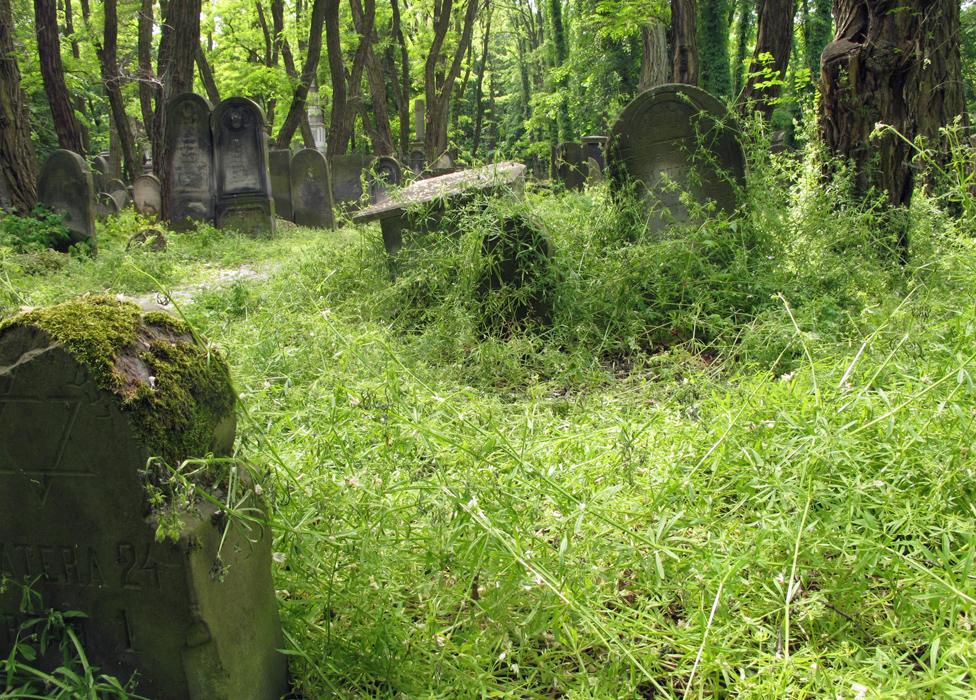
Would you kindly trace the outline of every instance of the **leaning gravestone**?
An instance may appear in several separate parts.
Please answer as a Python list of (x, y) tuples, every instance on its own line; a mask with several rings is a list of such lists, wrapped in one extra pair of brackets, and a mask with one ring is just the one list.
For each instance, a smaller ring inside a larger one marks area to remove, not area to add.
[(342, 155), (333, 156), (330, 161), (330, 168), (333, 190), (333, 197), (335, 204), (354, 206), (358, 204), (363, 195), (363, 179), (371, 168), (375, 159), (373, 155), (358, 153), (351, 153)]
[(67, 150), (60, 149), (53, 152), (44, 164), (38, 182), (38, 199), (39, 203), (64, 216), (64, 224), (70, 232), (70, 243), (89, 242), (94, 244), (95, 238), (94, 207), (94, 194), (92, 176), (83, 158), (77, 154)]
[(289, 149), (271, 149), (269, 153), (269, 172), (276, 216), (291, 222), (294, 218), (292, 200), (290, 166), (292, 155)]
[(689, 85), (670, 84), (653, 88), (636, 97), (621, 113), (613, 128), (608, 146), (608, 166), (613, 192), (619, 192), (634, 185), (644, 203), (648, 218), (648, 231), (661, 231), (671, 223), (687, 221), (690, 217), (688, 209), (681, 201), (681, 193), (688, 192), (698, 203), (714, 202), (720, 210), (730, 211), (736, 208), (736, 191), (744, 186), (745, 162), (743, 151), (734, 134), (723, 122), (729, 112), (718, 100), (703, 90)]
[(357, 213), (352, 219), (354, 223), (380, 222), (385, 248), (391, 256), (399, 251), (403, 244), (402, 230), (409, 229), (421, 231), (437, 228), (444, 214), (449, 208), (459, 206), (479, 195), (498, 196), (511, 192), (518, 196), (523, 192), (526, 166), (511, 162), (501, 162), (496, 164), (417, 181), (397, 193), (396, 197), (374, 205)]
[[(209, 500), (190, 494), (191, 506), (176, 507), (167, 465), (176, 469), (184, 459), (229, 455), (235, 436), (235, 394), (223, 361), (195, 340), (189, 327), (162, 312), (143, 313), (137, 305), (109, 297), (89, 297), (12, 318), (0, 326), (0, 568), (5, 585), (0, 590), (0, 655), (47, 668), (63, 663), (57, 653), (30, 660), (11, 650), (24, 614), (21, 604), (25, 584), (40, 596), (43, 609), (83, 612), (85, 618), (67, 618), (77, 631), (88, 661), (125, 683), (137, 672), (137, 695), (156, 699), (277, 698), (286, 690), (286, 659), (278, 651), (283, 645), (271, 574), (271, 533), (261, 521), (227, 523), (226, 515)], [(193, 484), (219, 501), (242, 499), (237, 506), (258, 515), (263, 508), (253, 483), (246, 477), (228, 494), (230, 463), (194, 466)]]
[(314, 149), (303, 149), (294, 155), (290, 162), (291, 193), (294, 215), (294, 223), (298, 225), (319, 228), (334, 228), (335, 224), (333, 211), (332, 192), (328, 162), (322, 153)]
[(120, 209), (118, 200), (108, 193), (101, 192), (96, 195), (95, 212), (96, 218), (101, 221), (112, 215), (119, 213)]
[(249, 235), (271, 235), (275, 231), (274, 211), (268, 162), (268, 152), (263, 111), (254, 101), (241, 97), (231, 97), (221, 102), (215, 109), (212, 116), (212, 127), (214, 138), (216, 181), (215, 219), (217, 227), (233, 229)]
[(210, 104), (202, 97), (192, 93), (184, 93), (173, 98), (166, 104), (166, 143), (171, 155), (166, 181), (163, 186), (162, 197), (162, 212), (174, 230), (184, 230), (197, 221), (212, 222), (214, 213), (213, 190), (213, 145), (210, 127)]
[(141, 214), (154, 217), (158, 217), (161, 210), (161, 196), (159, 180), (154, 175), (148, 174), (137, 177), (133, 184), (133, 201), (136, 211)]
[(558, 180), (563, 183), (566, 188), (573, 191), (582, 189), (586, 178), (583, 150), (579, 143), (565, 142), (558, 145), (556, 152), (556, 172)]

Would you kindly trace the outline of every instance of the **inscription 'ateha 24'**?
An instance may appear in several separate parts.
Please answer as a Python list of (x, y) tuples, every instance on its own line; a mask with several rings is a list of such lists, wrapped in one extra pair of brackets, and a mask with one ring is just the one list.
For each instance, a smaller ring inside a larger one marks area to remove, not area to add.
[(45, 583), (74, 587), (119, 588), (135, 591), (160, 588), (160, 566), (152, 557), (152, 545), (146, 544), (140, 546), (127, 542), (119, 542), (112, 553), (99, 552), (95, 547), (76, 544), (46, 544), (0, 543), (0, 577), (16, 581), (31, 581), (39, 577)]

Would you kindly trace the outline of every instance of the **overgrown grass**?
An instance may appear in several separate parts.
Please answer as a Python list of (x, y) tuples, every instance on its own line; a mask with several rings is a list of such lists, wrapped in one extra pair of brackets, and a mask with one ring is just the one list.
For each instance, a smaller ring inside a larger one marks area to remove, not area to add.
[[(852, 202), (843, 177), (822, 186), (814, 156), (754, 156), (742, 211), (656, 240), (627, 229), (602, 188), (558, 195), (529, 194), (525, 205), (456, 212), (460, 236), (427, 235), (401, 262), (394, 281), (376, 229), (290, 230), (274, 241), (252, 241), (213, 231), (171, 236), (166, 254), (124, 253), (130, 219), (107, 224), (96, 261), (71, 258), (61, 269), (27, 274), (19, 257), (7, 252), (0, 284), (4, 312), (96, 290), (139, 295), (156, 290), (149, 275), (169, 286), (201, 282), (216, 267), (244, 265), (272, 271), (266, 281), (241, 280), (198, 292), (184, 311), (199, 330), (225, 350), (249, 417), (239, 430), (239, 449), (249, 460), (272, 466), (276, 581), (296, 687), (308, 697), (755, 697), (972, 697), (974, 664), (976, 395), (972, 377), (976, 330), (973, 224), (935, 196), (919, 195), (911, 211), (912, 260), (902, 269), (878, 213)], [(553, 285), (551, 323), (503, 334), (487, 335), (475, 293), (483, 268), (481, 237), (513, 212), (537, 222), (553, 245), (552, 265), (538, 283)]]

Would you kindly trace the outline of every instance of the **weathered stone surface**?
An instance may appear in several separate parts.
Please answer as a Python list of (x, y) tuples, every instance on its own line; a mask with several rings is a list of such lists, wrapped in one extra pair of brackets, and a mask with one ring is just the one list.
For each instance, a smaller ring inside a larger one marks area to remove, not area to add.
[(661, 231), (671, 223), (689, 220), (688, 208), (680, 201), (681, 192), (688, 192), (699, 202), (713, 201), (721, 210), (730, 211), (736, 207), (736, 189), (744, 185), (745, 161), (742, 149), (731, 130), (722, 124), (728, 112), (719, 101), (704, 91), (688, 85), (669, 84), (653, 88), (635, 98), (621, 113), (613, 128), (608, 145), (608, 169), (614, 191), (618, 192), (635, 185), (646, 206), (649, 231)]
[(287, 149), (271, 149), (269, 153), (269, 173), (276, 216), (287, 221), (294, 221), (294, 216), (292, 199), (290, 166), (292, 157), (291, 151)]
[(587, 184), (594, 185), (603, 182), (604, 178), (602, 169), (596, 159), (592, 158), (587, 158)]
[[(125, 682), (138, 672), (137, 694), (158, 699), (277, 699), (286, 687), (286, 659), (275, 651), (283, 645), (270, 571), (270, 531), (257, 523), (246, 533), (239, 521), (231, 524), (221, 548), (226, 518), (208, 501), (194, 496), (192, 507), (174, 509), (169, 469), (149, 459), (156, 456), (174, 468), (187, 458), (229, 454), (234, 440), (234, 394), (223, 360), (195, 342), (187, 326), (160, 312), (143, 315), (137, 305), (97, 296), (22, 315), (0, 325), (0, 569), (6, 585), (0, 589), (0, 654), (7, 658), (21, 618), (22, 584), (29, 583), (47, 608), (84, 612), (88, 616), (74, 622), (89, 662)], [(191, 479), (218, 500), (227, 498), (227, 466), (210, 465)], [(246, 477), (234, 497), (245, 497), (244, 506), (263, 507)], [(33, 662), (46, 668), (61, 662), (56, 651)]]
[(231, 97), (221, 102), (212, 113), (212, 129), (214, 137), (216, 184), (215, 218), (217, 227), (230, 228), (251, 235), (272, 235), (275, 229), (274, 211), (269, 170), (267, 141), (264, 113), (257, 104), (243, 97)]
[(557, 178), (567, 189), (575, 191), (583, 188), (586, 176), (583, 150), (580, 144), (572, 142), (563, 142), (557, 147), (555, 156)]
[(60, 149), (53, 152), (42, 167), (38, 182), (38, 202), (52, 210), (64, 215), (64, 223), (70, 232), (72, 244), (82, 242), (95, 243), (94, 194), (92, 176), (83, 158), (77, 154), (67, 150)]
[(210, 125), (210, 104), (201, 96), (191, 93), (185, 93), (172, 98), (166, 106), (166, 131), (167, 147), (172, 154), (169, 173), (168, 191), (164, 192), (163, 211), (172, 228), (178, 230), (185, 229), (199, 221), (212, 222), (214, 217), (214, 183), (213, 146)]
[[(395, 196), (361, 211), (352, 217), (355, 223), (365, 223), (376, 220), (380, 221), (385, 247), (390, 254), (396, 253), (402, 246), (402, 230), (407, 229), (423, 230), (437, 227), (447, 207), (459, 205), (479, 194), (494, 196), (509, 193), (519, 195), (523, 192), (526, 166), (509, 161), (418, 181), (398, 192)], [(422, 216), (411, 216), (411, 209), (423, 208)]]
[(294, 221), (297, 225), (320, 228), (335, 228), (335, 223), (333, 210), (332, 191), (328, 162), (322, 153), (314, 149), (303, 149), (292, 157), (290, 165), (291, 193), (294, 212)]
[(584, 159), (591, 158), (595, 160), (599, 166), (601, 172), (606, 168), (606, 162), (605, 151), (608, 140), (608, 136), (596, 135), (582, 137), (581, 142)]
[(124, 189), (117, 189), (110, 192), (109, 196), (116, 201), (119, 211), (127, 207), (130, 202), (130, 197), (128, 191)]
[(107, 180), (106, 187), (103, 191), (110, 193), (121, 190), (123, 191), (127, 190), (127, 186), (125, 184), (121, 179), (116, 178), (112, 178)]
[(161, 212), (161, 196), (160, 183), (157, 177), (150, 174), (137, 177), (133, 184), (133, 203), (136, 210), (141, 214), (154, 217), (158, 217)]
[(375, 158), (372, 154), (352, 153), (332, 157), (330, 163), (334, 203), (350, 206), (358, 205), (364, 193), (363, 184), (363, 178), (367, 178)]
[(96, 192), (108, 192), (107, 184), (112, 175), (114, 169), (111, 162), (109, 154), (102, 153), (95, 156), (92, 162), (92, 167), (93, 185)]
[(377, 158), (373, 165), (372, 174), (370, 182), (371, 202), (375, 204), (384, 201), (390, 188), (401, 186), (403, 181), (403, 169), (401, 165), (395, 158), (388, 156), (382, 156)]
[(96, 218), (101, 221), (111, 215), (119, 213), (120, 209), (118, 200), (108, 193), (102, 192), (96, 195), (95, 214)]
[(138, 249), (147, 250), (154, 252), (160, 252), (166, 249), (167, 243), (165, 236), (162, 230), (155, 228), (148, 228), (139, 231), (131, 236), (127, 242), (126, 250), (134, 250)]

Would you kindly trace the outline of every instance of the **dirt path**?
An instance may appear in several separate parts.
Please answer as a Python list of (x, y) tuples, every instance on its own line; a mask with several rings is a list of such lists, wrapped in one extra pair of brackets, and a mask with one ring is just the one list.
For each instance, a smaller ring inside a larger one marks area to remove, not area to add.
[[(259, 282), (267, 280), (278, 267), (273, 265), (256, 268), (248, 265), (242, 265), (236, 268), (216, 268), (208, 279), (195, 283), (176, 287), (170, 290), (170, 294), (174, 302), (180, 306), (191, 304), (200, 292), (228, 286), (238, 281), (253, 282)], [(160, 292), (153, 294), (140, 296), (135, 298), (136, 302), (143, 306), (160, 306), (167, 307), (172, 305), (170, 299), (164, 294)]]

